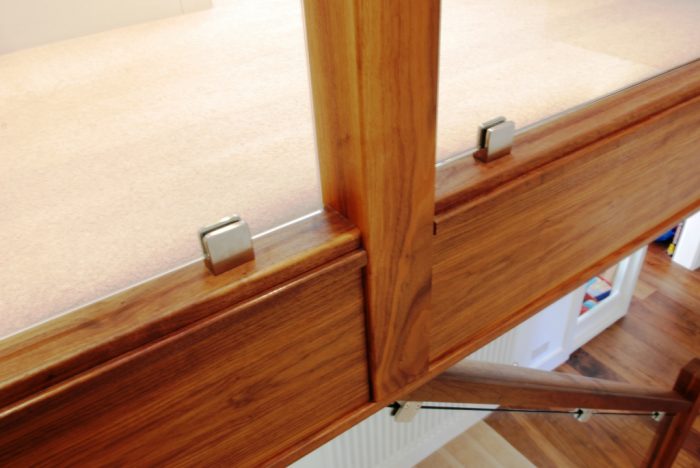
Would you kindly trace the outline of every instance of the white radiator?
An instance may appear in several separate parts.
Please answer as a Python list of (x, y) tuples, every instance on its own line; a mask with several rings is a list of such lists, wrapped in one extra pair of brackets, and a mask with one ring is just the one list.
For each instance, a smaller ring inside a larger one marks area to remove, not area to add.
[[(294, 468), (343, 468), (408, 467), (414, 465), (480, 420), (487, 416), (489, 412), (421, 410), (411, 423), (396, 423), (390, 415), (390, 409), (385, 409), (357, 425), (294, 464)], [(504, 335), (473, 354), (467, 359), (509, 364), (515, 361), (515, 339), (516, 329)], [(479, 406), (490, 408), (486, 405), (460, 405), (474, 407)], [(437, 406), (450, 406), (438, 403), (430, 403)]]

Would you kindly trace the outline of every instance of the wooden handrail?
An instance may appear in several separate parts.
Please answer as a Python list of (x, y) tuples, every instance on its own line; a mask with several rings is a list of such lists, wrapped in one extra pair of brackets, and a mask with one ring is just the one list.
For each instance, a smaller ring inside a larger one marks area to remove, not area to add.
[(404, 400), (418, 401), (496, 404), (508, 407), (526, 407), (542, 409), (559, 408), (578, 408), (626, 411), (659, 411), (671, 414), (662, 422), (647, 458), (649, 467), (671, 467), (700, 411), (700, 358), (695, 358), (681, 370), (673, 390), (665, 390), (641, 387), (627, 383), (554, 372), (548, 372), (512, 366), (471, 361), (462, 362), (409, 394)]
[(458, 402), (469, 403), (487, 403), (511, 406), (547, 408), (582, 408), (630, 411), (661, 411), (672, 413), (687, 411), (693, 404), (676, 391), (644, 388), (626, 383), (553, 372), (549, 372), (512, 366), (471, 361), (465, 361), (447, 371), (410, 394), (406, 399), (412, 401)]
[(674, 386), (674, 390), (687, 399), (692, 405), (690, 409), (679, 413), (664, 421), (661, 428), (657, 432), (657, 436), (652, 446), (649, 458), (649, 467), (671, 467), (693, 425), (694, 420), (700, 412), (700, 358), (695, 358), (682, 369)]

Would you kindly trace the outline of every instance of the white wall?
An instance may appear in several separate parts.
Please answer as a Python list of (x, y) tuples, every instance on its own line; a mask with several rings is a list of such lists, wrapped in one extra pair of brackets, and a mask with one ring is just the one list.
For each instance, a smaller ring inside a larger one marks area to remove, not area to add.
[(581, 316), (577, 315), (574, 335), (570, 344), (569, 353), (581, 347), (626, 314), (630, 304), (646, 254), (647, 248), (646, 245), (619, 263), (610, 296), (597, 305), (593, 309)]
[(25, 48), (138, 23), (186, 13), (211, 7), (211, 0), (0, 0), (0, 54), (6, 53)]
[(547, 370), (553, 370), (568, 359), (572, 350), (571, 344), (575, 335), (578, 317), (585, 292), (585, 285), (578, 288), (544, 309), (517, 327), (515, 346), (515, 363), (519, 366)]
[(674, 251), (672, 259), (674, 262), (686, 268), (693, 270), (700, 268), (700, 211), (685, 220), (682, 228), (680, 237)]

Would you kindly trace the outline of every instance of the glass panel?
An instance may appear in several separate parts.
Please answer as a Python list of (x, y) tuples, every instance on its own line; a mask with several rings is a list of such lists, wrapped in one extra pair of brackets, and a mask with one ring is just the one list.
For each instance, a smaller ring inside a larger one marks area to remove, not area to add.
[(197, 229), (233, 213), (240, 214), (257, 233), (321, 208), (301, 7), (299, 0), (199, 0), (161, 0), (157, 2), (72, 0), (49, 2), (30, 0), (0, 3), (0, 235), (3, 257), (0, 267), (0, 337), (201, 257)]
[(693, 0), (671, 0), (667, 2), (652, 0), (588, 0), (574, 1), (536, 0), (524, 2), (517, 0), (443, 0), (442, 5), (437, 159), (442, 160), (475, 146), (476, 125), (503, 114), (521, 128), (585, 102), (595, 99), (700, 57), (700, 2)]

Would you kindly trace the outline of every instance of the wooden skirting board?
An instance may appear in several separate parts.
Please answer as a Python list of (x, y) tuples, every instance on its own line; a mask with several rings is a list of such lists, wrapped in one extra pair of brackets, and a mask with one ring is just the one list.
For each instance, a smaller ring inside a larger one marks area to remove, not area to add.
[[(468, 157), (438, 167), (432, 252), (432, 291), (428, 295), (418, 283), (409, 293), (420, 300), (414, 311), (421, 319), (406, 321), (400, 306), (386, 319), (367, 319), (368, 287), (373, 288), (375, 308), (402, 292), (400, 280), (388, 282), (390, 295), (381, 299), (382, 278), (366, 279), (367, 249), (381, 249), (384, 241), (368, 245), (354, 224), (331, 208), (255, 240), (256, 261), (216, 277), (194, 264), (0, 342), (0, 465), (115, 463), (218, 463), (240, 465), (287, 464), (443, 372), (448, 367), (640, 246), (700, 206), (700, 65), (694, 63), (519, 134), (511, 156), (485, 167)], [(413, 374), (391, 367), (403, 357), (388, 345), (410, 348)], [(365, 219), (360, 206), (351, 212), (380, 233), (383, 221)], [(426, 226), (394, 219), (420, 238)], [(397, 250), (398, 255), (419, 255), (422, 263), (426, 251)], [(416, 336), (428, 340), (410, 347)], [(411, 187), (406, 197), (420, 197)], [(373, 191), (376, 180), (364, 187)], [(435, 136), (425, 135), (422, 144)]]

